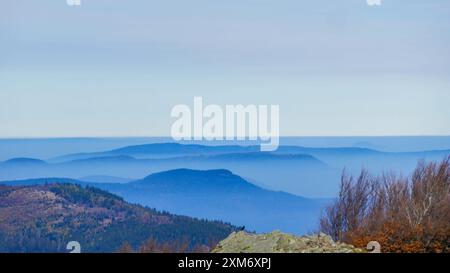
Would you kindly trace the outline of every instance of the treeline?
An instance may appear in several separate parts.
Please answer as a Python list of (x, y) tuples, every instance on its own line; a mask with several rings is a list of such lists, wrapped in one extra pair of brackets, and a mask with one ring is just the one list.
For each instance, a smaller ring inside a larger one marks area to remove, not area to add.
[(128, 242), (123, 243), (117, 251), (119, 253), (208, 253), (217, 245), (218, 241), (213, 240), (206, 244), (192, 244), (188, 238), (182, 240), (178, 240), (161, 242), (153, 238), (151, 238), (143, 242), (138, 248), (134, 247)]
[[(69, 241), (75, 240), (80, 242), (83, 252), (128, 252), (161, 253), (207, 252), (221, 240), (228, 236), (233, 230), (232, 228), (217, 231), (215, 223), (206, 221), (203, 227), (194, 223), (182, 221), (178, 223), (186, 225), (183, 227), (172, 225), (150, 226), (132, 220), (121, 223), (114, 223), (104, 230), (98, 230), (98, 224), (86, 224), (83, 220), (66, 218), (62, 223), (48, 227), (47, 224), (32, 223), (25, 228), (9, 233), (0, 231), (0, 252), (28, 253), (39, 252), (67, 252), (66, 246)], [(74, 228), (74, 223), (78, 224)]]
[(324, 211), (320, 221), (321, 230), (336, 239), (363, 248), (371, 241), (379, 241), (383, 252), (450, 252), (450, 157), (441, 162), (419, 163), (410, 177), (403, 177), (391, 174), (373, 177), (364, 169), (358, 177), (349, 176), (344, 173), (341, 179), (340, 192), (336, 201)]

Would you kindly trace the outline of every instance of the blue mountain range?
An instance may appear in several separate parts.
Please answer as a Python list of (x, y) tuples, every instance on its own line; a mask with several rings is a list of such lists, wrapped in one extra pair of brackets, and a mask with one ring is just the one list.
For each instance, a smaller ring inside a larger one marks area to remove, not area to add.
[[(204, 170), (215, 169), (227, 169), (264, 188), (286, 191), (298, 195), (310, 197), (331, 197), (337, 194), (340, 176), (344, 169), (351, 174), (357, 174), (362, 168), (366, 168), (373, 173), (380, 174), (385, 171), (393, 171), (406, 174), (414, 168), (419, 160), (439, 160), (450, 154), (450, 150), (416, 152), (390, 153), (364, 148), (351, 147), (333, 148), (311, 148), (296, 146), (280, 146), (276, 152), (269, 153), (259, 152), (259, 146), (240, 146), (236, 145), (220, 146), (190, 145), (175, 143), (159, 143), (157, 144), (134, 145), (102, 152), (75, 154), (49, 159), (45, 161), (27, 158), (12, 159), (0, 164), (0, 180), (11, 180), (46, 177), (65, 177), (75, 179), (90, 177), (109, 177), (138, 179), (152, 173), (184, 168)], [(98, 182), (114, 182), (116, 179), (92, 179)]]
[(142, 179), (126, 183), (97, 183), (64, 178), (44, 178), (2, 182), (2, 184), (20, 186), (56, 183), (69, 183), (95, 187), (105, 190), (123, 197), (126, 201), (143, 205), (172, 213), (207, 219), (218, 219), (259, 232), (267, 232), (278, 229), (287, 232), (302, 234), (313, 231), (317, 226), (317, 221), (322, 208), (331, 200), (327, 199), (310, 199), (282, 192), (266, 190), (251, 183), (227, 170), (222, 169), (204, 171), (185, 169), (178, 169), (152, 174)]

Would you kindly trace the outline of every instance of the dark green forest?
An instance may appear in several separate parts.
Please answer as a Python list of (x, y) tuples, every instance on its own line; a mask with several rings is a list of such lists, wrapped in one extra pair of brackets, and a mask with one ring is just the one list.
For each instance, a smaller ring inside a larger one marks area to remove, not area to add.
[(210, 221), (175, 215), (136, 205), (125, 202), (122, 198), (96, 188), (69, 184), (50, 184), (44, 185), (21, 187), (0, 186), (0, 252), (68, 252), (65, 247), (69, 241), (78, 241), (81, 245), (82, 252), (117, 252), (125, 245), (137, 250), (148, 242), (152, 242), (159, 246), (165, 246), (166, 251), (171, 246), (178, 246), (183, 245), (184, 251), (207, 250), (216, 243), (229, 235), (237, 227), (218, 221)]

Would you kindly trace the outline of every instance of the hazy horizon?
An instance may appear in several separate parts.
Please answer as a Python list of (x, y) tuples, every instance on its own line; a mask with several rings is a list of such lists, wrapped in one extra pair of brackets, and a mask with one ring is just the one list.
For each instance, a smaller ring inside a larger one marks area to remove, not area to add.
[[(156, 143), (161, 143), (174, 142), (171, 137), (75, 137), (71, 138), (0, 138), (0, 161), (20, 157), (27, 157), (43, 159), (47, 159), (72, 153), (104, 151), (129, 146)], [(417, 152), (435, 150), (450, 150), (450, 136), (395, 136), (373, 137), (356, 136), (342, 137), (331, 137), (327, 136), (319, 137), (290, 137), (280, 136), (280, 145), (285, 146), (300, 146), (316, 148), (352, 147), (367, 148), (385, 152)], [(216, 145), (258, 145), (257, 141), (184, 141), (176, 143), (189, 144)]]

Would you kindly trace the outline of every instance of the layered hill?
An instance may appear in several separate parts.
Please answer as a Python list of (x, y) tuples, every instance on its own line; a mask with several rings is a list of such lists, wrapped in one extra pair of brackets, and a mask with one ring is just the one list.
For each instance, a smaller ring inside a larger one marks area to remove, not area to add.
[(24, 158), (13, 159), (0, 163), (0, 180), (11, 180), (46, 177), (63, 177), (100, 182), (125, 182), (133, 180), (119, 178), (140, 178), (152, 173), (166, 171), (180, 168), (197, 169), (227, 169), (266, 188), (274, 189), (310, 197), (329, 197), (337, 194), (340, 177), (343, 169), (352, 174), (358, 174), (362, 168), (366, 168), (373, 173), (379, 174), (392, 171), (404, 173), (410, 173), (421, 159), (436, 161), (450, 155), (450, 150), (444, 150), (396, 153), (390, 152), (382, 152), (366, 148), (351, 147), (331, 148), (315, 148), (296, 146), (280, 146), (277, 151), (269, 153), (259, 151), (259, 146), (248, 146), (228, 145), (222, 146), (190, 145), (175, 143), (156, 143), (140, 145), (128, 146), (116, 149), (97, 152), (72, 154), (44, 161)]
[[(124, 154), (109, 154), (105, 155), (91, 154), (86, 158), (82, 158), (61, 162), (49, 161), (45, 164), (29, 166), (29, 164), (17, 165), (0, 164), (0, 180), (12, 180), (47, 177), (63, 177), (75, 179), (100, 176), (142, 178), (148, 174), (182, 168), (207, 170), (212, 169), (227, 169), (266, 187), (298, 194), (303, 194), (311, 196), (332, 196), (336, 190), (334, 178), (339, 176), (339, 172), (331, 168), (313, 156), (305, 154), (287, 154), (252, 152), (245, 151), (245, 147), (238, 146), (234, 147), (211, 147), (198, 145), (199, 154), (181, 155), (180, 154), (158, 158), (141, 158), (129, 153), (128, 149), (114, 151)], [(145, 153), (150, 147), (159, 151), (162, 144), (155, 144), (150, 146), (137, 147), (129, 148), (134, 151), (141, 147)], [(178, 145), (173, 147), (180, 147), (181, 151), (194, 149), (189, 145)], [(326, 184), (321, 187), (315, 187), (319, 182)], [(231, 152), (239, 149), (241, 152)], [(110, 178), (104, 181), (110, 182)], [(297, 181), (302, 183), (293, 183)]]
[(329, 200), (323, 199), (310, 199), (282, 192), (268, 190), (255, 185), (227, 170), (222, 169), (205, 171), (186, 169), (178, 169), (152, 174), (140, 180), (127, 183), (96, 183), (58, 178), (50, 178), (3, 182), (10, 185), (27, 185), (53, 183), (60, 182), (94, 186), (123, 197), (127, 201), (178, 214), (207, 219), (217, 219), (232, 223), (239, 226), (244, 226), (249, 230), (254, 230), (260, 232), (266, 232), (278, 229), (297, 234), (301, 234), (310, 231), (316, 227), (320, 211)]

